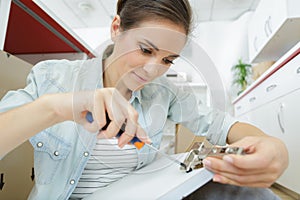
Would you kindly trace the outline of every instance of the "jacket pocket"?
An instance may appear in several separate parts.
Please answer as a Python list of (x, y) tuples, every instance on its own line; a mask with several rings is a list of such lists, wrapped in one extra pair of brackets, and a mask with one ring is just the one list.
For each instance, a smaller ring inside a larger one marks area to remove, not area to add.
[(56, 174), (59, 173), (57, 170), (59, 166), (63, 164), (63, 162), (67, 157), (71, 150), (71, 144), (63, 140), (63, 138), (58, 137), (45, 130), (37, 135), (30, 139), (30, 141), (34, 149), (34, 157), (35, 177), (35, 181), (39, 184), (48, 184), (52, 182)]

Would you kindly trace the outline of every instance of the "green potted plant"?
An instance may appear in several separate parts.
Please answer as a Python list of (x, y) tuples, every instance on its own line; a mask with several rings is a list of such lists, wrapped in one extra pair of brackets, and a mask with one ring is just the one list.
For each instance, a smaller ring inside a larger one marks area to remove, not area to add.
[(244, 91), (247, 87), (249, 83), (249, 76), (251, 73), (251, 65), (249, 64), (243, 63), (242, 59), (239, 59), (237, 64), (233, 66), (232, 65), (233, 79), (233, 85), (235, 85), (237, 86), (239, 90), (237, 94), (238, 95)]

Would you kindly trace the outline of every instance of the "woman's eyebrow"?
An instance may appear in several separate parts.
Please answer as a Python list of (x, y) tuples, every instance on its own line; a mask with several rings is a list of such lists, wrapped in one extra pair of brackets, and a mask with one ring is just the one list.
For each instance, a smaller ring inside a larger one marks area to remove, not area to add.
[[(151, 46), (157, 51), (159, 51), (159, 48), (154, 45), (153, 43), (146, 39), (145, 38), (146, 43), (147, 43)], [(176, 54), (167, 56), (168, 57), (176, 58), (181, 56), (179, 55)]]
[(159, 51), (158, 47), (156, 47), (153, 43), (146, 39), (144, 40), (157, 51)]

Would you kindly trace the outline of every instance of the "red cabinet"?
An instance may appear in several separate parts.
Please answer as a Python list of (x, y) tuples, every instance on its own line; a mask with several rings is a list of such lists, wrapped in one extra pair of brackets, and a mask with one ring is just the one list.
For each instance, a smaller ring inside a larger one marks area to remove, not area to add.
[(4, 50), (12, 54), (25, 54), (48, 53), (63, 53), (82, 52), (87, 54), (88, 56), (93, 57), (89, 50), (84, 46), (38, 6), (31, 0), (13, 0), (11, 4), (4, 47)]

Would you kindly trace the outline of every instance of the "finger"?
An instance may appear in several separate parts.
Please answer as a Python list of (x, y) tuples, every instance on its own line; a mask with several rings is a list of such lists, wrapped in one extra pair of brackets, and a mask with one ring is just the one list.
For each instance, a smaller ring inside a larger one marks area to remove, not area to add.
[(278, 177), (276, 173), (277, 172), (270, 172), (270, 170), (266, 171), (266, 168), (262, 169), (254, 170), (242, 169), (238, 168), (235, 166), (220, 159), (214, 158), (208, 158), (203, 161), (205, 168), (206, 168), (214, 173), (223, 177), (225, 179), (217, 179), (216, 177), (214, 181), (226, 184), (230, 184), (248, 186), (253, 186), (258, 184), (259, 182), (259, 185), (269, 185), (273, 183)]
[(135, 110), (131, 110), (130, 112), (129, 110), (127, 121), (126, 119), (126, 123), (125, 132), (130, 135), (135, 136), (137, 131), (138, 121), (138, 114)]
[(270, 165), (271, 161), (272, 163), (272, 158), (269, 156), (259, 156), (258, 153), (252, 153), (254, 154), (240, 155), (227, 155), (223, 157), (223, 160), (239, 168), (244, 169), (252, 170), (263, 169)]
[[(130, 109), (132, 113), (133, 111), (137, 113), (133, 107), (128, 102), (117, 90), (110, 90), (112, 96), (111, 96), (106, 100), (107, 104), (107, 107), (109, 107), (108, 114), (110, 119), (113, 120), (119, 125), (120, 129), (123, 128), (124, 121), (126, 121), (126, 124), (130, 117), (129, 109)], [(135, 123), (137, 123), (137, 119), (136, 118)], [(125, 131), (124, 129), (121, 130)]]
[(152, 142), (146, 133), (139, 124), (138, 122), (138, 118), (139, 116), (137, 111), (129, 104), (128, 110), (129, 118), (129, 123), (127, 123), (126, 130), (126, 132), (129, 134), (133, 134), (134, 132), (134, 136), (135, 136), (141, 140), (142, 142), (150, 144)]
[(240, 168), (236, 166), (231, 163), (219, 158), (209, 157), (207, 157), (203, 162), (205, 168), (215, 172), (224, 172), (234, 174), (248, 174), (246, 175), (257, 174), (261, 173), (266, 169), (264, 168), (251, 169), (245, 168)]
[[(271, 175), (267, 173), (263, 173), (258, 175), (240, 175), (224, 173), (216, 173), (216, 175), (218, 175), (222, 177), (221, 179), (218, 179), (218, 176), (214, 177), (214, 181), (226, 184), (228, 183), (232, 184), (232, 182), (237, 183), (240, 185), (246, 186), (253, 186), (258, 184), (263, 184), (268, 187), (270, 185), (274, 182), (274, 180)], [(231, 182), (228, 182), (229, 181)]]
[(147, 134), (142, 127), (138, 125), (137, 130), (136, 136), (143, 142), (149, 144), (153, 143), (152, 142), (150, 138), (149, 138)]
[(137, 126), (138, 114), (135, 110), (131, 109), (128, 114), (127, 116), (125, 131), (121, 136), (118, 143), (121, 148), (126, 144), (131, 141), (131, 140), (136, 134), (137, 130)]
[[(238, 186), (249, 187), (257, 187), (266, 188), (271, 186), (273, 182), (268, 182), (265, 180), (261, 179), (257, 180), (257, 178), (255, 181), (255, 176), (253, 177), (254, 176), (243, 177), (245, 178), (243, 179), (248, 181), (244, 181), (240, 179), (233, 179), (233, 177), (228, 177), (221, 174), (215, 174), (212, 181), (217, 182), (224, 184), (229, 184)], [(249, 181), (250, 180), (252, 181)]]
[(116, 136), (120, 129), (120, 126), (113, 121), (111, 121), (108, 126), (106, 130), (101, 131), (98, 137), (99, 138), (112, 138)]
[(127, 144), (130, 143), (130, 142), (134, 136), (135, 135), (129, 134), (128, 135), (125, 131), (119, 138), (118, 141), (118, 145), (121, 149), (122, 148)]
[(97, 105), (97, 107), (95, 104), (94, 109), (93, 116), (95, 116), (94, 119), (95, 123), (96, 122), (98, 126), (98, 130), (102, 129), (106, 124), (107, 123), (106, 118), (105, 110), (106, 110), (104, 105), (102, 103), (101, 105)]
[[(255, 173), (249, 174), (245, 172), (238, 173), (234, 173), (221, 171), (210, 169), (209, 170), (214, 173), (222, 176), (232, 180), (236, 182), (243, 183), (243, 184), (248, 183), (250, 184), (258, 182), (270, 183), (270, 184), (274, 182), (276, 180), (275, 173), (267, 173), (264, 171), (260, 173)], [(217, 181), (220, 182), (222, 181)]]
[(125, 126), (123, 126), (126, 119), (125, 118), (123, 114), (118, 110), (118, 112), (116, 112), (112, 113), (111, 109), (108, 109), (107, 112), (109, 120), (110, 121), (112, 121), (118, 126), (119, 130), (125, 131)]

